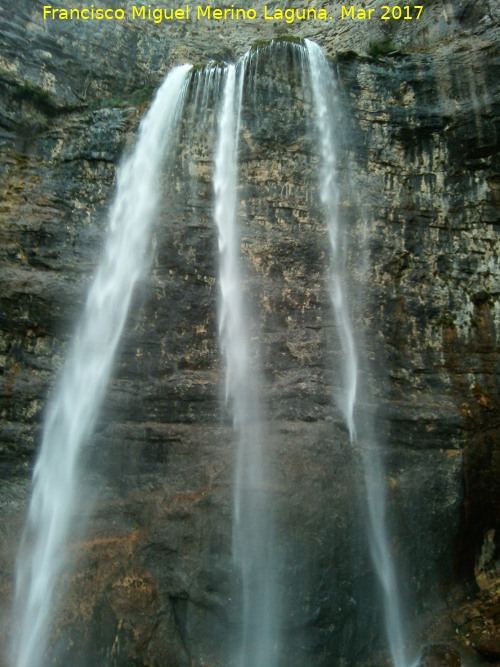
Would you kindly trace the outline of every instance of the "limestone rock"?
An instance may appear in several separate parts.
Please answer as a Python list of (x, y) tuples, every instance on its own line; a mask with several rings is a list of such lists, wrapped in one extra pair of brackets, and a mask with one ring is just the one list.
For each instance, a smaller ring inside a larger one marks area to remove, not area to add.
[[(345, 117), (339, 129), (340, 212), (347, 225), (352, 315), (367, 363), (362, 378), (378, 407), (374, 416), (387, 470), (388, 526), (411, 626), (436, 603), (432, 591), (471, 580), (487, 536), (494, 535), (488, 563), (498, 561), (500, 459), (498, 446), (500, 285), (498, 224), (500, 203), (499, 124), (499, 9), (495, 1), (427, 3), (421, 21), (393, 23), (340, 21), (338, 3), (326, 3), (335, 18), (333, 24), (259, 21), (243, 26), (201, 22), (194, 26), (174, 25), (42, 22), (42, 1), (4, 0), (0, 9), (0, 158), (2, 173), (0, 216), (0, 405), (2, 644), (8, 644), (14, 558), (29, 493), (29, 480), (46, 406), (103, 245), (117, 167), (122, 152), (130, 150), (142, 111), (166, 71), (179, 62), (236, 59), (255, 41), (287, 32), (316, 39), (333, 60)], [(212, 165), (216, 100), (206, 117), (184, 122), (182, 147), (152, 240), (151, 270), (137, 290), (102, 414), (85, 457), (87, 489), (99, 499), (85, 537), (75, 535), (71, 552), (74, 569), (64, 582), (71, 594), (61, 603), (48, 664), (127, 666), (229, 664), (236, 640), (239, 581), (231, 560), (231, 501), (233, 438), (229, 412), (220, 407), (225, 376), (217, 341), (217, 241), (213, 221)], [(335, 337), (327, 283), (328, 242), (315, 185), (316, 156), (307, 131), (311, 110), (290, 49), (262, 50), (253, 104), (244, 104), (240, 153), (240, 191), (245, 294), (253, 308), (252, 337), (261, 342), (255, 366), (261, 374), (270, 427), (269, 457), (277, 515), (284, 616), (284, 664), (291, 667), (359, 664), (385, 642), (366, 536), (361, 466), (333, 398), (338, 385), (339, 342)]]

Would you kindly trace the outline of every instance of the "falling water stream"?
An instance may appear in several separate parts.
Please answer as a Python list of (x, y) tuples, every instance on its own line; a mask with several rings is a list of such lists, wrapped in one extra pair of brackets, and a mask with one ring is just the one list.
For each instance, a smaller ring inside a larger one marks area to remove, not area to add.
[(273, 667), (278, 659), (276, 644), (277, 608), (273, 578), (275, 574), (272, 562), (272, 528), (271, 511), (266, 498), (266, 476), (262, 449), (264, 437), (257, 377), (251, 363), (251, 349), (249, 335), (249, 317), (244, 304), (237, 208), (237, 152), (244, 78), (247, 60), (246, 55), (237, 66), (228, 65), (220, 116), (214, 175), (215, 219), (218, 231), (220, 264), (219, 277), (221, 295), (219, 333), (226, 362), (226, 402), (230, 404), (237, 441), (234, 496), (233, 550), (234, 562), (241, 574), (243, 604), (241, 645), (237, 662), (240, 667)]
[[(220, 120), (214, 180), (216, 198), (215, 215), (219, 236), (221, 305), (220, 312), (220, 335), (227, 366), (226, 399), (232, 403), (233, 420), (238, 439), (234, 500), (235, 507), (233, 533), (234, 557), (242, 572), (244, 611), (241, 667), (271, 666), (277, 658), (278, 630), (275, 570), (266, 547), (272, 526), (265, 518), (265, 473), (267, 463), (262, 447), (262, 423), (259, 417), (258, 388), (255, 384), (249, 358), (248, 315), (244, 309), (237, 216), (237, 150), (245, 69), (253, 56), (248, 52), (237, 66), (228, 67)], [(366, 435), (366, 428), (357, 429), (357, 414), (362, 416), (363, 410), (358, 408), (358, 355), (349, 312), (346, 266), (346, 238), (338, 213), (338, 197), (336, 141), (335, 133), (339, 117), (334, 77), (318, 45), (306, 39), (304, 46), (293, 47), (300, 50), (299, 58), (307, 61), (312, 91), (320, 167), (318, 177), (320, 197), (325, 213), (331, 250), (330, 292), (342, 351), (342, 391), (338, 399), (353, 444), (361, 444), (365, 474), (371, 555), (382, 589), (386, 632), (394, 667), (406, 667), (403, 651), (403, 635), (396, 578), (385, 523), (385, 494), (382, 465), (373, 434)]]
[(15, 612), (20, 621), (12, 649), (12, 664), (16, 667), (40, 667), (44, 663), (54, 599), (54, 588), (64, 567), (67, 543), (75, 513), (83, 499), (79, 493), (80, 474), (78, 465), (82, 448), (91, 434), (110, 374), (114, 356), (127, 315), (134, 286), (145, 268), (150, 232), (159, 201), (158, 175), (160, 167), (172, 145), (189, 79), (190, 66), (183, 66), (173, 70), (165, 80), (141, 125), (136, 150), (119, 170), (116, 196), (109, 215), (110, 232), (104, 254), (87, 298), (84, 314), (73, 341), (54, 396), (47, 411), (40, 453), (34, 469), (33, 488), (25, 531), (17, 563)]
[[(81, 450), (91, 433), (102, 400), (135, 285), (145, 267), (150, 231), (158, 200), (157, 174), (168, 152), (172, 150), (189, 80), (190, 65), (174, 69), (166, 78), (141, 126), (136, 151), (120, 168), (116, 197), (110, 212), (110, 233), (105, 253), (89, 293), (85, 311), (47, 415), (40, 454), (35, 467), (32, 498), (17, 567), (15, 614), (22, 620), (13, 647), (13, 667), (42, 667), (48, 638), (56, 583), (63, 570), (71, 525), (79, 500), (79, 461)], [(235, 65), (225, 65), (214, 165), (215, 220), (219, 249), (219, 336), (226, 367), (226, 404), (232, 418), (236, 444), (234, 484), (233, 558), (242, 588), (241, 634), (235, 664), (239, 667), (276, 667), (279, 661), (280, 609), (278, 594), (272, 498), (269, 493), (268, 458), (264, 447), (267, 437), (259, 386), (259, 372), (255, 367), (256, 351), (250, 336), (249, 309), (245, 299), (239, 220), (238, 148), (245, 78), (253, 55), (249, 52)], [(304, 45), (289, 45), (297, 51), (304, 75), (310, 78), (319, 161), (318, 186), (328, 229), (331, 259), (330, 294), (342, 351), (342, 395), (337, 398), (353, 444), (361, 449), (365, 471), (371, 556), (382, 588), (386, 632), (394, 667), (407, 667), (403, 652), (403, 634), (395, 573), (385, 523), (385, 494), (382, 465), (376, 443), (362, 423), (363, 409), (359, 404), (358, 353), (349, 311), (345, 229), (339, 222), (336, 143), (337, 101), (334, 78), (319, 47), (307, 39)], [(194, 92), (206, 106), (210, 85), (221, 84), (220, 66), (204, 73)]]
[(368, 526), (372, 559), (382, 590), (386, 634), (394, 667), (408, 667), (404, 655), (404, 642), (397, 582), (393, 560), (391, 556), (385, 520), (385, 508), (386, 504), (383, 468), (373, 430), (365, 427), (369, 417), (357, 403), (358, 391), (358, 356), (349, 311), (347, 283), (345, 231), (339, 223), (338, 201), (337, 162), (335, 132), (338, 122), (338, 97), (333, 76), (319, 46), (310, 40), (305, 40), (308, 56), (314, 103), (320, 162), (319, 179), (320, 198), (325, 211), (331, 249), (331, 263), (330, 290), (337, 328), (342, 347), (344, 384), (339, 403), (349, 430), (351, 442), (360, 446), (363, 461), (368, 510)]

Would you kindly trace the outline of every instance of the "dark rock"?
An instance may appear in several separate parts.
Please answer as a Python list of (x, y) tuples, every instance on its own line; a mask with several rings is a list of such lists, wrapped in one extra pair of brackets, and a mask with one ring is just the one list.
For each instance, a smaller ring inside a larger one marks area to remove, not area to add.
[(500, 628), (496, 628), (489, 631), (485, 631), (474, 644), (476, 651), (486, 658), (489, 661), (496, 661), (500, 660)]
[(433, 645), (426, 646), (422, 652), (419, 663), (420, 667), (460, 667), (461, 663), (460, 655), (456, 649), (448, 645), (438, 644), (431, 644)]
[[(289, 31), (315, 38), (334, 59), (345, 118), (339, 125), (340, 210), (348, 228), (351, 313), (369, 366), (362, 369), (362, 382), (378, 406), (374, 419), (387, 472), (389, 533), (411, 625), (434, 606), (433, 591), (473, 580), (478, 561), (490, 572), (499, 554), (499, 266), (499, 8), (493, 1), (427, 3), (421, 19), (393, 27), (394, 58), (366, 58), (370, 43), (385, 39), (380, 22), (292, 25)], [(221, 404), (225, 377), (217, 337), (217, 237), (212, 220), (212, 165), (217, 100), (206, 117), (186, 120), (171, 190), (163, 192), (163, 212), (154, 230), (152, 268), (137, 290), (97, 428), (85, 456), (87, 491), (99, 498), (86, 538), (74, 539), (66, 602), (62, 602), (49, 664), (111, 666), (228, 664), (237, 639), (239, 581), (231, 560), (233, 434), (229, 412)], [(121, 153), (131, 149), (137, 124), (155, 86), (175, 63), (244, 53), (255, 37), (273, 38), (282, 28), (267, 20), (240, 28), (199, 22), (197, 29), (136, 24), (42, 23), (40, 0), (4, 0), (0, 9), (0, 163), (3, 175), (0, 210), (0, 467), (2, 643), (7, 644), (14, 558), (29, 493), (29, 475), (39, 442), (43, 414), (106, 236), (106, 217)], [(240, 187), (245, 295), (253, 310), (251, 334), (261, 345), (254, 364), (261, 374), (270, 432), (268, 462), (274, 483), (269, 492), (275, 506), (285, 619), (283, 664), (292, 667), (359, 664), (385, 641), (366, 537), (362, 467), (332, 397), (338, 387), (339, 350), (327, 286), (328, 244), (315, 183), (316, 155), (309, 136), (310, 105), (289, 49), (281, 48), (260, 57), (254, 101), (245, 98), (240, 149)], [(481, 558), (488, 535), (488, 559)]]

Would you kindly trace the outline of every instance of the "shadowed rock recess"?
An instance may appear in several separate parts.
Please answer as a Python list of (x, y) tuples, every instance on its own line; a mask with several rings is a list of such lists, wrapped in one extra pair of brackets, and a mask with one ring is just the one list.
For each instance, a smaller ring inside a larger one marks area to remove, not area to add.
[[(15, 558), (25, 516), (44, 413), (106, 238), (107, 216), (120, 157), (132, 150), (139, 121), (164, 75), (179, 63), (234, 62), (256, 41), (286, 34), (314, 39), (329, 57), (337, 79), (343, 117), (338, 129), (339, 209), (347, 229), (352, 321), (367, 361), (361, 380), (375, 404), (378, 438), (383, 447), (388, 493), (388, 529), (398, 574), (408, 640), (416, 650), (429, 641), (456, 641), (453, 651), (476, 645), (489, 660), (500, 659), (500, 634), (498, 613), (500, 485), (499, 415), (500, 255), (500, 11), (495, 0), (426, 2), (419, 21), (341, 21), (338, 3), (324, 3), (334, 20), (287, 24), (281, 21), (172, 23), (43, 21), (43, 3), (36, 0), (3, 0), (0, 9), (0, 449), (0, 517), (1, 667), (8, 665)], [(202, 116), (194, 103), (194, 73), (182, 121), (180, 149), (169, 176), (162, 174), (161, 212), (154, 226), (149, 265), (135, 294), (100, 417), (83, 459), (87, 494), (96, 499), (85, 535), (73, 538), (45, 664), (81, 667), (230, 667), (236, 651), (241, 600), (231, 552), (234, 439), (231, 416), (223, 406), (224, 364), (217, 338), (218, 266), (217, 232), (213, 215), (213, 162), (221, 94), (211, 93)], [(340, 352), (327, 284), (329, 245), (315, 180), (319, 157), (311, 139), (312, 102), (291, 45), (282, 40), (276, 48), (261, 46), (255, 75), (244, 83), (240, 132), (238, 194), (245, 299), (252, 311), (250, 336), (258, 345), (261, 396), (268, 422), (266, 456), (274, 506), (282, 615), (281, 666), (385, 665), (386, 647), (378, 588), (368, 552), (361, 462), (334, 401)], [(475, 612), (456, 611), (464, 597), (481, 589), (481, 604)], [(475, 636), (470, 627), (486, 608), (488, 616)], [(95, 6), (132, 7), (132, 2), (94, 2)], [(382, 3), (366, 1), (379, 14)], [(260, 17), (264, 2), (253, 3)]]

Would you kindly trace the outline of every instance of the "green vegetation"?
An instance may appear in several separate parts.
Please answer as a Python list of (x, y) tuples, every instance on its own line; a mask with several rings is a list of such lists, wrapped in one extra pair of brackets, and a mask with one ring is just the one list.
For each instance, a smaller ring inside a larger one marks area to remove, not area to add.
[(152, 84), (136, 90), (127, 95), (121, 96), (113, 96), (101, 98), (95, 98), (89, 102), (88, 107), (91, 110), (95, 110), (103, 108), (115, 108), (138, 107), (150, 102), (157, 87), (158, 86)]
[(219, 67), (222, 68), (226, 67), (227, 63), (221, 60), (209, 60), (211, 61), (202, 62), (194, 64), (191, 71), (194, 73), (195, 72), (205, 68), (215, 68)]
[(304, 45), (304, 39), (301, 37), (293, 35), (289, 35), (283, 34), (275, 38), (273, 41), (278, 42), (282, 42), (293, 43), (297, 44)]
[(42, 88), (27, 82), (17, 87), (13, 96), (22, 101), (26, 101), (47, 116), (51, 117), (56, 115), (58, 111), (58, 106), (50, 94)]
[(386, 36), (383, 40), (371, 42), (369, 45), (368, 54), (374, 58), (384, 56), (396, 50), (396, 48), (394, 45), (390, 36)]
[(251, 51), (266, 47), (273, 43), (292, 43), (302, 45), (304, 44), (304, 38), (293, 35), (282, 34), (270, 40), (255, 40), (252, 44), (250, 48)]
[(254, 51), (258, 49), (263, 48), (267, 46), (271, 43), (272, 40), (268, 40), (258, 39), (260, 40), (255, 40), (252, 44), (250, 48), (251, 51)]
[(0, 71), (0, 80), (8, 86), (12, 87), (12, 98), (20, 103), (25, 102), (29, 104), (46, 116), (51, 117), (55, 116), (59, 110), (59, 106), (56, 101), (50, 94), (50, 93), (41, 87), (28, 81), (21, 81), (17, 80), (13, 73), (2, 68)]
[(126, 104), (137, 107), (150, 102), (157, 87), (156, 85), (151, 84), (135, 91), (129, 96), (124, 105)]
[(455, 328), (456, 324), (456, 315), (449, 311), (445, 311), (440, 314), (441, 315), (437, 318), (436, 323), (438, 327), (451, 328)]
[(87, 102), (80, 96), (81, 104), (70, 106), (61, 101), (57, 100), (55, 96), (41, 86), (26, 80), (20, 80), (17, 74), (9, 70), (0, 67), (0, 88), (6, 90), (11, 99), (21, 105), (26, 104), (30, 105), (38, 114), (29, 113), (16, 120), (17, 127), (29, 130), (38, 130), (46, 126), (47, 120), (53, 118), (66, 111), (78, 108), (87, 108), (91, 110), (116, 107), (123, 108), (132, 106), (138, 108), (150, 102), (157, 86), (152, 83), (134, 91), (106, 97), (95, 97)]

